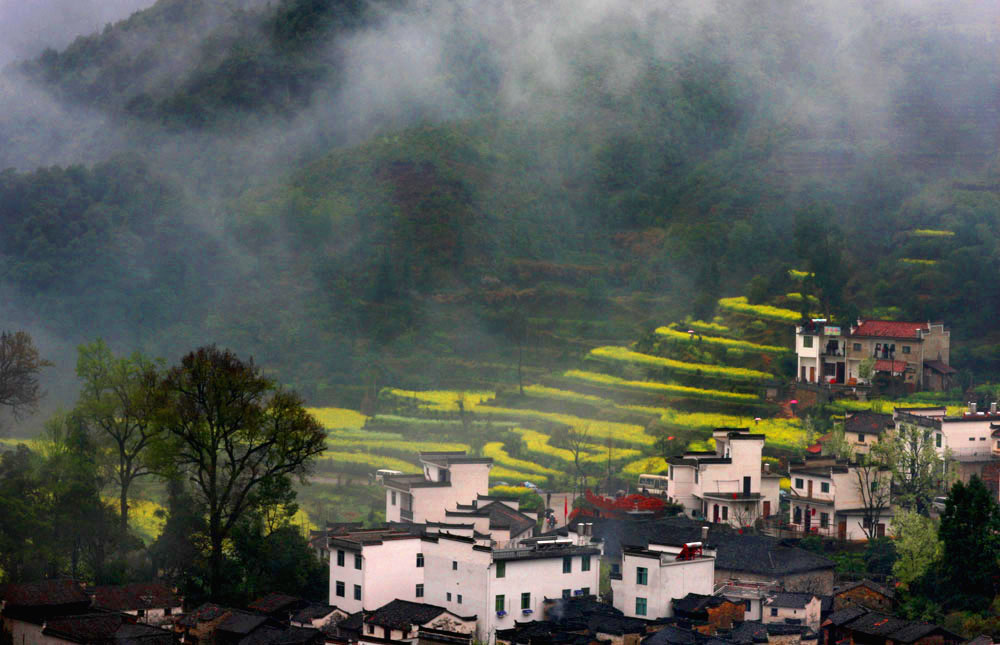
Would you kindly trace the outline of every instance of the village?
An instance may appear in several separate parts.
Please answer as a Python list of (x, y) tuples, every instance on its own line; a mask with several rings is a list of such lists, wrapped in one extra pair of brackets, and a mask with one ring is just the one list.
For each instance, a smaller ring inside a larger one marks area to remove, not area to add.
[[(986, 635), (970, 641), (939, 625), (895, 616), (896, 594), (892, 584), (839, 575), (831, 558), (801, 547), (795, 537), (812, 536), (856, 544), (891, 536), (897, 487), (871, 455), (880, 445), (916, 428), (959, 481), (982, 478), (996, 499), (997, 467), (1000, 462), (1000, 418), (995, 405), (979, 411), (973, 403), (963, 414), (949, 416), (945, 407), (897, 408), (890, 414), (861, 411), (846, 415), (841, 442), (848, 445), (846, 456), (831, 454), (821, 441), (782, 473), (762, 458), (767, 437), (750, 427), (714, 429), (712, 451), (689, 450), (668, 459), (669, 469), (660, 477), (643, 476), (634, 494), (613, 499), (586, 492), (556, 529), (535, 509), (521, 508), (517, 498), (489, 494), (493, 459), (456, 451), (422, 451), (419, 474), (382, 470), (377, 478), (384, 491), (386, 524), (335, 523), (312, 533), (311, 546), (329, 568), (329, 601), (323, 605), (276, 592), (239, 609), (208, 603), (190, 608), (168, 587), (155, 583), (92, 588), (67, 579), (5, 585), (1, 590), (4, 645), (204, 643), (222, 645), (472, 645), (750, 645), (938, 645), (994, 642)], [(827, 397), (868, 387), (874, 373), (885, 372), (916, 388), (940, 389), (948, 375), (948, 333), (943, 326), (865, 321), (847, 333), (818, 319), (796, 327), (798, 398)], [(785, 476), (791, 481), (787, 493), (778, 484)], [(948, 478), (940, 472), (941, 494)]]

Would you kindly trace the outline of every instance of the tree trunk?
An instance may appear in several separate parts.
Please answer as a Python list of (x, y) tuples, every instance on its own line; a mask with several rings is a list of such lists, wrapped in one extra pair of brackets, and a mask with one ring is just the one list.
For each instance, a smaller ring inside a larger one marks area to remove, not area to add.
[(219, 518), (212, 517), (210, 523), (211, 554), (210, 561), (210, 592), (211, 598), (215, 601), (219, 601), (221, 589), (222, 565), (222, 543), (223, 541), (219, 524)]
[(123, 484), (120, 491), (120, 528), (122, 540), (122, 547), (124, 550), (125, 538), (128, 533), (128, 491), (127, 486)]

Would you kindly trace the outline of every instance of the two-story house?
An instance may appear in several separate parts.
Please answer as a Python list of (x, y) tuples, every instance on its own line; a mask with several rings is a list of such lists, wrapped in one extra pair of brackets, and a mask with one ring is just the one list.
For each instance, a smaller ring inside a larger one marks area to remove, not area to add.
[(824, 319), (812, 319), (796, 326), (797, 381), (808, 383), (834, 385), (855, 385), (865, 382), (860, 373), (861, 363), (870, 357), (874, 362), (874, 372), (899, 377), (912, 390), (943, 390), (949, 387), (955, 370), (950, 367), (950, 331), (946, 330), (943, 323), (861, 320), (847, 328), (830, 323)]
[(815, 632), (819, 632), (821, 623), (821, 598), (811, 593), (777, 592), (767, 599), (764, 604), (762, 622), (766, 624), (778, 623), (782, 624), (805, 625)]
[(869, 453), (873, 445), (877, 443), (887, 431), (892, 431), (895, 427), (893, 415), (864, 411), (849, 413), (845, 416), (844, 427), (845, 439), (851, 447), (852, 453), (856, 455)]
[(790, 496), (790, 525), (799, 531), (851, 540), (867, 540), (869, 531), (879, 537), (885, 535), (893, 515), (889, 470), (884, 468), (867, 468), (832, 457), (807, 457), (805, 461), (798, 464), (790, 464), (789, 475), (791, 481)]
[(761, 457), (765, 440), (765, 435), (751, 433), (748, 428), (722, 428), (714, 430), (715, 451), (687, 451), (682, 456), (669, 459), (668, 498), (684, 506), (686, 515), (736, 526), (750, 526), (758, 519), (767, 518), (778, 510), (780, 476), (762, 471)]
[(418, 524), (433, 521), (446, 521), (446, 510), (457, 510), (457, 504), (469, 504), (479, 496), (487, 496), (489, 489), (489, 474), (493, 459), (468, 456), (463, 452), (421, 452), (420, 457), (423, 473), (413, 475), (386, 475), (383, 479), (383, 485), (386, 489), (386, 521), (391, 522), (412, 522)]
[(651, 542), (645, 547), (622, 547), (620, 573), (611, 575), (611, 585), (615, 608), (623, 612), (626, 617), (653, 619), (673, 616), (673, 601), (691, 594), (712, 595), (714, 590), (715, 566), (714, 550), (703, 548), (703, 542), (693, 542), (681, 546), (661, 544)]

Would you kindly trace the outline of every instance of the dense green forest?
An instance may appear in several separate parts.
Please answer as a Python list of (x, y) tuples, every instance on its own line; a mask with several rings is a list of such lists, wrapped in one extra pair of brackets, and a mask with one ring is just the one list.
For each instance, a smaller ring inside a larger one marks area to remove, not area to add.
[[(562, 365), (594, 346), (630, 339), (690, 314), (708, 321), (718, 297), (746, 293), (756, 302), (781, 294), (790, 268), (812, 273), (805, 286), (830, 314), (943, 319), (953, 330), (953, 362), (983, 380), (1000, 377), (999, 338), (989, 322), (1000, 304), (1000, 180), (996, 163), (999, 84), (982, 11), (975, 3), (902, 7), (887, 1), (832, 8), (825, 3), (718, 1), (704, 14), (681, 6), (589, 9), (578, 15), (559, 2), (544, 8), (507, 2), (504, 10), (398, 0), (295, 0), (219, 3), (202, 0), (161, 0), (147, 11), (4, 71), (5, 83), (22, 89), (0, 118), (0, 200), (0, 278), (13, 323), (75, 343), (101, 336), (120, 346), (168, 357), (209, 340), (255, 357), (316, 403), (358, 404), (368, 381), (414, 386), (486, 386), (515, 379), (517, 347), (525, 346), (528, 370)], [(497, 39), (496, 29), (523, 38)]]

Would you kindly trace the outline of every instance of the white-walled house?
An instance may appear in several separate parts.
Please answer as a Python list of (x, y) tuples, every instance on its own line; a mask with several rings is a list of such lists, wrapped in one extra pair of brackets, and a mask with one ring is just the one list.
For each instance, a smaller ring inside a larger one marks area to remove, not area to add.
[(465, 452), (420, 452), (420, 459), (423, 470), (421, 474), (384, 476), (383, 485), (386, 489), (386, 522), (411, 522), (419, 524), (429, 522), (447, 522), (446, 510), (457, 510), (458, 504), (470, 504), (480, 496), (488, 495), (489, 488), (489, 473), (493, 459), (467, 456)]
[(439, 606), (402, 600), (394, 600), (385, 605), (365, 614), (361, 633), (359, 639), (359, 644), (383, 645), (386, 640), (401, 642), (416, 642), (422, 630), (435, 630), (453, 635), (472, 635), (476, 630), (477, 616), (460, 616)]
[(183, 613), (182, 600), (162, 583), (132, 583), (131, 584), (102, 586), (95, 587), (92, 592), (94, 607), (121, 612), (136, 616), (138, 622), (155, 625), (162, 624), (170, 618)]
[(620, 574), (611, 576), (611, 584), (614, 606), (628, 617), (651, 619), (673, 616), (673, 600), (683, 598), (690, 593), (709, 595), (714, 594), (715, 558), (711, 551), (703, 552), (702, 545), (699, 541), (682, 547), (650, 543), (647, 548), (633, 547), (623, 547)]
[(765, 601), (763, 611), (762, 622), (766, 624), (779, 623), (786, 624), (805, 625), (817, 633), (820, 629), (821, 617), (821, 600), (816, 595), (809, 593), (777, 592)]
[(329, 539), (330, 556), (329, 603), (349, 613), (380, 607), (396, 599), (422, 602), (424, 571), (421, 536), (408, 531), (389, 528), (357, 531)]
[(686, 515), (735, 526), (750, 526), (758, 519), (766, 518), (778, 511), (780, 476), (762, 470), (761, 458), (765, 440), (765, 435), (751, 433), (748, 428), (719, 428), (712, 433), (717, 448), (708, 452), (688, 451), (681, 456), (669, 458), (670, 469), (667, 494), (671, 500), (684, 506)]
[(512, 628), (516, 621), (525, 621), (541, 615), (544, 600), (597, 593), (599, 586), (601, 548), (566, 538), (536, 538), (517, 541), (494, 548), (479, 545), (472, 539), (442, 533), (424, 540), (426, 564), (425, 579), (427, 602), (442, 606), (457, 614), (478, 616), (477, 638), (484, 642), (493, 641), (496, 630)]
[[(889, 469), (871, 470), (866, 477), (864, 469), (855, 464), (829, 457), (807, 457), (805, 461), (789, 466), (790, 490), (790, 524), (798, 531), (850, 540), (867, 540), (866, 525), (874, 514), (873, 509), (877, 506), (882, 506), (875, 519), (874, 533), (880, 537), (886, 535), (894, 512), (891, 502)], [(876, 492), (862, 495), (862, 485)]]

